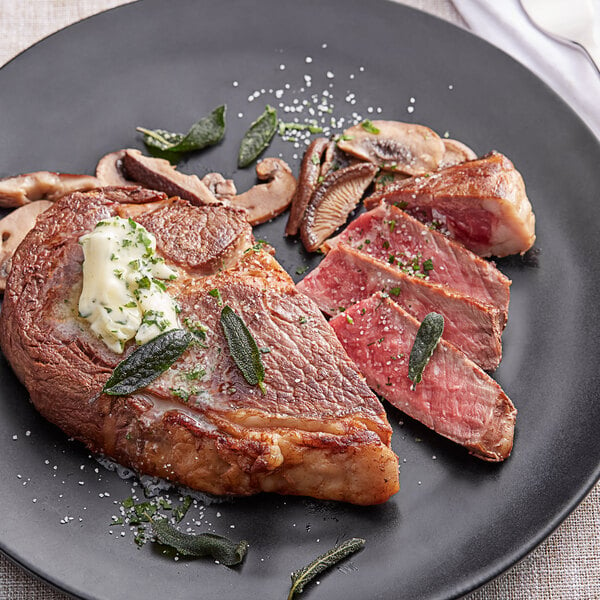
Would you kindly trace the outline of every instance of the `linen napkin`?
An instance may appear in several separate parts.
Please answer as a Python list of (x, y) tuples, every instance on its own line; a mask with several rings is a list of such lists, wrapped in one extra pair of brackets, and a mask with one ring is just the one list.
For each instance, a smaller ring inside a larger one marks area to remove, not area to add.
[[(509, 54), (535, 73), (568, 103), (586, 123), (600, 140), (600, 74), (585, 54), (577, 47), (567, 43), (563, 43), (542, 32), (531, 22), (518, 0), (453, 0), (454, 5), (471, 30), (481, 37)], [(600, 28), (600, 12), (597, 1), (594, 7), (596, 26)]]

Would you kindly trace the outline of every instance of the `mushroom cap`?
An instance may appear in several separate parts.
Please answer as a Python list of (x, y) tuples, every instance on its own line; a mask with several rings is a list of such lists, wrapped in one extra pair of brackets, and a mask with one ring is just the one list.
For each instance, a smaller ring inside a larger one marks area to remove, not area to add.
[(6, 216), (0, 220), (0, 291), (4, 291), (6, 284), (6, 280), (10, 271), (13, 254), (18, 246), (35, 224), (38, 215), (54, 204), (50, 201), (46, 200), (38, 200), (24, 205), (11, 212)]
[(102, 157), (97, 164), (96, 169), (96, 176), (103, 186), (116, 186), (120, 187), (127, 186), (138, 185), (138, 182), (125, 178), (122, 168), (122, 161), (125, 154), (129, 149), (123, 149), (118, 151), (112, 152)]
[(171, 196), (178, 196), (185, 199), (196, 205), (203, 205), (219, 203), (217, 199), (203, 182), (195, 175), (188, 175), (181, 173), (165, 159), (155, 158), (143, 155), (139, 150), (131, 149), (126, 149), (122, 158), (123, 170), (127, 178), (132, 179), (144, 186), (154, 190), (162, 191)]
[(101, 186), (100, 181), (95, 177), (89, 175), (60, 173), (45, 171), (39, 171), (0, 179), (0, 208), (13, 208), (21, 206), (30, 202), (45, 199), (53, 201), (63, 196), (76, 191), (87, 191)]
[(217, 172), (212, 172), (206, 174), (201, 180), (209, 189), (218, 200), (225, 201), (229, 201), (235, 196), (237, 192), (235, 184), (233, 180), (224, 178), (223, 175)]
[(313, 193), (317, 186), (321, 172), (323, 158), (330, 144), (327, 138), (321, 137), (315, 139), (308, 147), (303, 157), (296, 190), (292, 200), (290, 212), (285, 231), (286, 236), (291, 236), (297, 234), (307, 206)]
[(345, 223), (350, 213), (360, 201), (365, 190), (369, 186), (378, 170), (377, 166), (371, 163), (359, 163), (329, 173), (323, 182), (315, 191), (306, 210), (301, 226), (301, 239), (307, 251), (311, 252), (317, 250), (339, 227)]
[(364, 122), (347, 129), (337, 144), (340, 149), (365, 161), (369, 161), (386, 170), (395, 171), (412, 175), (418, 175), (437, 170), (445, 151), (444, 144), (441, 138), (431, 129), (422, 125), (394, 121), (374, 120), (366, 127)]
[(282, 213), (290, 204), (296, 190), (296, 180), (291, 171), (290, 167), (283, 160), (276, 158), (266, 158), (256, 164), (256, 172), (258, 179), (268, 183), (258, 184), (231, 199), (230, 205), (243, 208), (247, 211), (248, 222), (253, 226), (267, 221)]
[(476, 153), (467, 145), (457, 140), (451, 139), (445, 139), (443, 140), (445, 151), (440, 164), (438, 168), (440, 169), (465, 162), (471, 160), (475, 160), (477, 157)]

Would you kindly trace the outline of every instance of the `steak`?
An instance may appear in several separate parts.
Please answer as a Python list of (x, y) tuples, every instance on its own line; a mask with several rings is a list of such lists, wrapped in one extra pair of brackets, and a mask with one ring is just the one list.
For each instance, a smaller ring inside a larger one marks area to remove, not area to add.
[[(66, 196), (44, 213), (16, 251), (0, 317), (0, 341), (5, 355), (30, 394), (34, 405), (45, 417), (95, 452), (100, 452), (143, 473), (159, 476), (208, 493), (246, 495), (265, 491), (368, 504), (382, 503), (398, 490), (398, 462), (390, 447), (391, 431), (383, 408), (343, 349), (318, 307), (299, 291), (268, 250), (252, 244), (251, 230), (241, 210), (220, 206), (198, 206), (154, 192), (106, 189)], [(81, 289), (83, 251), (78, 239), (104, 218), (133, 215), (156, 237), (158, 254), (179, 274), (166, 288), (181, 306), (180, 322), (200, 321), (207, 331), (201, 344), (192, 344), (175, 364), (146, 387), (126, 396), (108, 396), (101, 391), (118, 362), (135, 348), (128, 344), (123, 355), (116, 354), (90, 331), (89, 323), (77, 314)], [(263, 353), (265, 393), (247, 382), (231, 356), (220, 322), (221, 302), (230, 306), (244, 321)]]
[(298, 284), (298, 288), (313, 299), (325, 313), (333, 316), (377, 292), (384, 292), (420, 321), (430, 312), (434, 311), (442, 314), (445, 318), (444, 337), (485, 370), (495, 370), (501, 359), (501, 334), (504, 321), (503, 314), (499, 309), (479, 302), (468, 296), (450, 290), (444, 286), (415, 278), (392, 266), (381, 262), (340, 242), (326, 256), (317, 268), (310, 273)]
[(364, 200), (366, 208), (373, 208), (383, 201), (404, 208), (419, 219), (429, 223), (438, 222), (447, 230), (450, 236), (480, 256), (494, 256), (501, 257), (517, 253), (523, 253), (531, 248), (535, 240), (535, 220), (522, 177), (508, 158), (497, 152), (492, 152), (482, 158), (451, 166), (424, 176), (412, 177), (388, 186)]
[(441, 339), (424, 371), (422, 381), (412, 388), (408, 373), (409, 356), (420, 323), (395, 303), (379, 293), (349, 308), (344, 315), (335, 316), (330, 322), (343, 346), (365, 376), (370, 386), (396, 407), (440, 434), (466, 447), (474, 455), (487, 461), (502, 461), (510, 454), (513, 442), (516, 411), (511, 401), (497, 383), (451, 344)]
[(342, 242), (406, 273), (449, 288), (501, 309), (505, 322), (508, 314), (511, 281), (490, 262), (481, 258), (440, 233), (428, 227), (395, 206), (384, 203), (358, 217), (340, 234), (327, 242), (327, 246), (331, 248)]

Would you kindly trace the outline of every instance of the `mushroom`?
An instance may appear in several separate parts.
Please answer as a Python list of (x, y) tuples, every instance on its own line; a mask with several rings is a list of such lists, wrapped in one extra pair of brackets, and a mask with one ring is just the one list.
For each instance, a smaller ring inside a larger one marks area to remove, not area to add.
[(209, 173), (204, 176), (201, 181), (206, 185), (216, 198), (221, 201), (230, 201), (237, 193), (236, 187), (234, 181), (230, 179), (225, 179), (220, 173), (215, 172)]
[(243, 208), (247, 211), (248, 222), (253, 226), (268, 221), (281, 213), (289, 206), (296, 190), (296, 180), (289, 167), (283, 160), (276, 158), (266, 158), (256, 164), (257, 179), (268, 182), (255, 185), (247, 191), (232, 198), (230, 205)]
[(421, 125), (390, 121), (377, 120), (373, 121), (365, 121), (346, 130), (338, 142), (338, 148), (363, 160), (372, 162), (383, 169), (413, 175), (418, 175), (437, 170), (445, 151), (442, 139), (430, 128)]
[(380, 171), (380, 173), (375, 177), (374, 182), (374, 191), (378, 192), (382, 191), (386, 187), (408, 178), (410, 177), (406, 174), (386, 171)]
[(38, 215), (49, 208), (53, 203), (47, 200), (38, 200), (40, 201), (31, 202), (16, 209), (0, 220), (0, 291), (4, 291), (6, 284), (6, 280), (10, 271), (13, 253), (26, 235), (34, 227)]
[(139, 150), (131, 149), (125, 149), (122, 159), (123, 172), (126, 177), (148, 188), (164, 192), (170, 196), (177, 196), (189, 200), (192, 204), (199, 205), (215, 204), (220, 203), (204, 183), (195, 175), (187, 175), (179, 172), (167, 160), (145, 156)]
[(139, 184), (137, 182), (127, 179), (124, 175), (122, 168), (122, 160), (127, 150), (123, 149), (118, 151), (109, 153), (101, 158), (96, 167), (96, 176), (100, 181), (103, 186), (134, 186)]
[(472, 149), (460, 141), (452, 139), (443, 139), (445, 150), (443, 157), (438, 168), (440, 169), (459, 164), (471, 160), (477, 159), (477, 156)]
[(6, 178), (0, 180), (0, 208), (11, 208), (18, 207), (43, 198), (53, 201), (63, 196), (76, 191), (85, 191), (99, 187), (101, 184), (99, 180), (93, 176), (76, 174), (68, 174), (45, 171), (39, 171)]
[(290, 236), (297, 234), (308, 203), (322, 176), (321, 171), (323, 157), (329, 146), (329, 142), (327, 138), (317, 138), (310, 144), (305, 153), (302, 162), (296, 190), (292, 200), (290, 212), (285, 230), (285, 235)]
[(365, 190), (369, 186), (378, 170), (377, 166), (371, 163), (359, 163), (329, 173), (319, 188), (315, 190), (305, 213), (300, 230), (302, 241), (307, 251), (311, 252), (317, 250), (330, 235), (346, 222), (349, 214), (359, 202)]

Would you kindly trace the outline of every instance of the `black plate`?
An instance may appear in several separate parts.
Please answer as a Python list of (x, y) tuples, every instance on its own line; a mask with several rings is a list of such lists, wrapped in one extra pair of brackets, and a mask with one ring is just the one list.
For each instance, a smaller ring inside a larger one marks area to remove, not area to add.
[[(228, 103), (229, 125), (224, 143), (179, 165), (182, 170), (201, 174), (215, 169), (234, 177), (241, 190), (253, 183), (253, 173), (235, 170), (238, 143), (244, 130), (268, 103), (278, 106), (275, 90), (283, 89), (285, 105), (327, 89), (333, 96), (335, 117), (379, 116), (422, 123), (466, 142), (481, 154), (493, 148), (506, 153), (523, 173), (536, 214), (539, 252), (532, 260), (506, 259), (499, 265), (513, 280), (510, 319), (504, 335), (505, 358), (496, 376), (519, 409), (514, 455), (503, 465), (484, 464), (391, 409), (387, 412), (395, 430), (393, 445), (401, 460), (401, 492), (385, 505), (370, 508), (267, 495), (206, 508), (203, 518), (219, 532), (251, 540), (251, 549), (242, 568), (229, 569), (203, 561), (171, 561), (147, 545), (138, 551), (129, 534), (107, 533), (116, 502), (128, 496), (131, 484), (98, 467), (88, 453), (38, 416), (5, 361), (0, 367), (0, 461), (2, 465), (0, 548), (17, 562), (63, 590), (89, 599), (152, 598), (283, 598), (288, 591), (289, 573), (344, 537), (364, 536), (367, 548), (306, 593), (306, 597), (337, 599), (387, 598), (434, 599), (459, 597), (508, 568), (552, 531), (599, 478), (600, 379), (594, 355), (599, 342), (598, 311), (600, 147), (578, 118), (532, 74), (490, 45), (440, 20), (390, 2), (356, 0), (170, 1), (149, 0), (103, 13), (46, 39), (5, 66), (0, 73), (0, 176), (40, 169), (91, 173), (98, 158), (110, 150), (142, 144), (134, 129), (136, 125), (182, 130), (220, 103)], [(284, 218), (256, 230), (277, 247), (279, 260), (292, 273), (308, 261), (296, 244), (282, 240)], [(283, 155), (297, 170), (301, 150), (277, 137), (269, 152)], [(312, 87), (303, 91), (305, 74), (312, 76)], [(285, 120), (304, 114), (279, 112)]]

